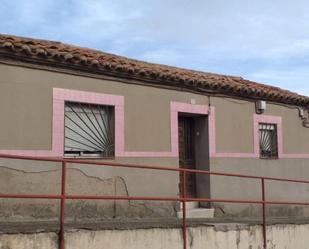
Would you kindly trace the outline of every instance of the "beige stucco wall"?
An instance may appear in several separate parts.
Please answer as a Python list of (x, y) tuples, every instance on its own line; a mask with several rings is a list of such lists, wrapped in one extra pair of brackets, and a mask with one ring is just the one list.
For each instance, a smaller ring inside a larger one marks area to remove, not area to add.
[(241, 152), (248, 153), (253, 152), (253, 115), (255, 111), (254, 103), (239, 100), (224, 98), (213, 97), (211, 100), (211, 104), (215, 106), (216, 116), (216, 135), (216, 148), (217, 152), (234, 152), (236, 153)]
[[(0, 132), (0, 150), (51, 150), (52, 114), (52, 88), (61, 88), (120, 95), (125, 96), (125, 151), (170, 151), (170, 101), (189, 103), (193, 99), (199, 104), (208, 105), (208, 97), (183, 91), (178, 91), (92, 78), (29, 68), (0, 64), (0, 113), (1, 117)], [(255, 111), (254, 103), (246, 101), (219, 97), (210, 97), (211, 105), (215, 106), (216, 112), (216, 152), (253, 153), (253, 115)], [(124, 179), (129, 195), (161, 195), (170, 196), (178, 194), (178, 175), (161, 172), (140, 171), (133, 173), (129, 170), (122, 170), (79, 167), (85, 175), (82, 181), (86, 181), (87, 177), (97, 177), (101, 179), (112, 179), (116, 176)], [(271, 160), (249, 159), (229, 159), (217, 158), (210, 161), (211, 170), (260, 175), (282, 176), (290, 178), (302, 178), (306, 179), (309, 174), (308, 159), (289, 159)], [(302, 126), (297, 110), (268, 103), (266, 115), (282, 116), (283, 126), (283, 147), (284, 153), (309, 153), (309, 129)], [(233, 197), (254, 198), (260, 195), (259, 191), (254, 184), (242, 183), (229, 179), (220, 180), (211, 178), (211, 191), (212, 197)], [(117, 162), (178, 167), (178, 158), (115, 158)], [(49, 166), (38, 167), (34, 164), (15, 163), (4, 161), (1, 166), (30, 173), (37, 172), (33, 179), (39, 180), (43, 171), (49, 170)], [(296, 190), (282, 185), (270, 187), (275, 190), (273, 196), (283, 198), (285, 193), (293, 194)], [(237, 212), (242, 209), (231, 209), (227, 206), (220, 207), (240, 214), (258, 212), (253, 209)], [(298, 194), (303, 197), (308, 195), (308, 190), (304, 186)], [(9, 179), (0, 174), (0, 178), (2, 182)], [(27, 191), (31, 191), (31, 184), (29, 184)], [(12, 192), (17, 189), (12, 185)], [(52, 181), (48, 187), (53, 188)], [(296, 214), (303, 212), (296, 210)]]
[[(125, 146), (127, 151), (170, 151), (170, 102), (175, 101), (189, 103), (193, 97), (197, 104), (208, 104), (208, 97), (191, 93), (123, 83), (53, 72), (0, 64), (0, 112), (2, 116), (0, 130), (0, 149), (51, 149), (52, 113), (52, 89), (56, 87), (120, 95), (125, 96)], [(253, 151), (253, 115), (255, 111), (254, 103), (250, 102), (227, 98), (211, 97), (211, 103), (216, 109), (216, 130), (217, 152), (234, 152), (249, 153)], [(309, 129), (302, 126), (297, 109), (290, 109), (286, 107), (268, 103), (266, 115), (282, 116), (283, 124), (283, 137), (284, 153), (309, 153)]]
[[(287, 159), (271, 160), (249, 159), (230, 159), (217, 158), (210, 161), (211, 171), (250, 175), (286, 178), (304, 180), (308, 180), (309, 171), (308, 164), (308, 159)], [(261, 180), (239, 178), (235, 177), (211, 176), (211, 197), (216, 198), (252, 200), (261, 200), (262, 196), (261, 185)], [(309, 202), (309, 184), (281, 182), (265, 180), (266, 199), (269, 201), (284, 201)], [(213, 207), (221, 207), (217, 210), (217, 216), (224, 216), (235, 215), (240, 217), (253, 216), (261, 216), (261, 205), (255, 204), (237, 204), (215, 203)], [(292, 216), (305, 217), (309, 217), (309, 208), (305, 206), (287, 205), (269, 205), (267, 208), (267, 216), (285, 217)]]
[(309, 152), (309, 128), (303, 127), (300, 121), (299, 114), (297, 109), (291, 109), (287, 107), (283, 106), (274, 105), (270, 105), (265, 114), (279, 116), (283, 117), (282, 118), (283, 134), (283, 149), (284, 153), (293, 154), (303, 153), (308, 154)]
[(195, 98), (197, 104), (207, 104), (207, 97), (184, 92), (174, 91), (169, 91), (159, 88), (147, 87), (91, 78), (51, 72), (4, 65), (0, 65), (0, 113), (2, 113), (3, 117), (0, 129), (0, 149), (51, 149), (52, 110), (52, 88), (62, 88), (104, 93), (125, 96), (125, 146), (127, 151), (166, 151), (170, 150), (170, 100), (189, 103), (191, 98)]
[[(217, 152), (251, 153), (253, 152), (253, 115), (255, 112), (255, 106), (253, 102), (238, 100), (227, 98), (219, 98), (213, 97), (211, 100), (211, 104), (215, 106), (216, 110), (216, 134)], [(300, 118), (299, 117), (299, 113), (297, 108), (288, 108), (287, 106), (277, 105), (271, 103), (267, 103), (267, 108), (264, 115), (278, 116), (282, 117), (283, 137), (283, 152), (286, 154), (309, 154), (309, 128), (304, 127)]]
[[(178, 194), (178, 172), (172, 172), (132, 169), (74, 164), (68, 164), (66, 189), (66, 193), (70, 195), (105, 195), (128, 196), (146, 196), (150, 197), (155, 196), (172, 196), (176, 197)], [(12, 160), (0, 159), (0, 194), (60, 194), (61, 190), (61, 163), (19, 160)], [(151, 201), (115, 201), (111, 200), (103, 201), (66, 200), (66, 221), (79, 220), (100, 220), (114, 218), (135, 218), (176, 217), (175, 211), (176, 203)], [(46, 220), (59, 220), (60, 204), (59, 200), (27, 199), (0, 199), (0, 221), (23, 221)], [(135, 164), (140, 164), (170, 166), (176, 165), (174, 159), (152, 159), (126, 158), (125, 162)]]
[[(66, 74), (0, 64), (0, 112), (2, 116), (0, 130), (0, 149), (38, 149), (42, 150), (51, 148), (52, 112), (52, 88), (64, 88), (112, 94), (125, 96), (125, 145), (127, 151), (170, 151), (170, 112), (169, 107), (170, 101), (175, 101), (189, 103), (193, 97), (197, 104), (208, 104), (208, 97), (191, 93), (129, 84)], [(254, 103), (235, 99), (211, 97), (211, 103), (216, 109), (216, 130), (217, 152), (236, 152), (249, 153), (253, 151), (253, 115), (255, 111)], [(298, 116), (298, 110), (272, 104), (268, 104), (266, 115), (282, 116), (283, 122), (283, 147), (285, 153), (309, 153), (309, 129), (303, 127)]]

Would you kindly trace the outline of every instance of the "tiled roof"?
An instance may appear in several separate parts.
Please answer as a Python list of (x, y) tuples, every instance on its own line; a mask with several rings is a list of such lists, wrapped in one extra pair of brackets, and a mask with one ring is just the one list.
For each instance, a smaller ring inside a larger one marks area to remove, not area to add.
[(262, 99), (282, 103), (304, 106), (309, 106), (309, 97), (304, 96), (272, 86), (257, 83), (238, 77), (221, 75), (190, 70), (139, 61), (91, 49), (79, 47), (58, 42), (6, 35), (0, 35), (0, 57), (43, 64), (45, 65), (66, 67), (75, 70), (91, 72), (96, 74), (109, 75), (138, 80), (155, 84), (189, 89), (201, 92), (220, 93), (226, 95), (257, 99)]

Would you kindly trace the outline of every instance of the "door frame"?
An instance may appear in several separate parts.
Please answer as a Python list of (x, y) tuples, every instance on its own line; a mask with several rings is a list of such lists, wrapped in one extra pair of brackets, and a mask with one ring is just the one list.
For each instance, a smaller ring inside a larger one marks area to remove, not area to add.
[[(193, 147), (194, 151), (194, 161), (195, 169), (204, 170), (210, 170), (209, 162), (210, 154), (209, 146), (210, 148), (209, 129), (209, 115), (205, 114), (184, 113), (180, 112), (178, 114), (178, 121), (180, 117), (188, 117), (192, 118), (193, 122), (194, 122), (192, 135), (195, 136), (192, 138), (194, 143)], [(210, 176), (206, 174), (196, 174), (195, 181), (196, 187), (196, 196), (194, 197), (201, 198), (210, 198)], [(200, 203), (200, 206), (209, 207), (209, 203)], [(180, 144), (178, 140), (178, 151)]]

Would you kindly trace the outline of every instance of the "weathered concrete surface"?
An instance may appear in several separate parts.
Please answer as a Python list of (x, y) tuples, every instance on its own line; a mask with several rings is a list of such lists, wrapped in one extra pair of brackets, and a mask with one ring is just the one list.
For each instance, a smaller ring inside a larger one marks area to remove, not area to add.
[[(86, 249), (84, 248), (99, 249), (105, 248), (114, 249), (175, 249), (182, 248), (182, 232), (181, 228), (150, 228), (146, 229), (110, 230), (101, 230), (93, 231), (72, 229), (66, 232), (66, 249)], [(218, 224), (190, 227), (188, 231), (188, 249), (194, 249), (262, 249), (262, 236), (261, 227), (257, 225), (251, 225), (232, 223), (227, 224)], [(308, 249), (309, 239), (309, 224), (279, 224), (267, 226), (267, 239), (268, 249)], [(27, 249), (31, 248), (38, 249), (57, 249), (57, 237), (56, 233), (36, 233), (34, 234), (0, 234), (0, 249)]]
[[(211, 158), (211, 171), (239, 174), (262, 176), (285, 178), (303, 180), (308, 180), (308, 159), (290, 159), (264, 160), (247, 158)], [(250, 200), (262, 200), (261, 189), (261, 184), (260, 180), (220, 176), (213, 176), (210, 177), (211, 181), (211, 197), (214, 198)], [(303, 184), (288, 182), (273, 181), (265, 180), (266, 201), (282, 201), (309, 202), (309, 184)], [(215, 216), (252, 217), (256, 217), (261, 216), (261, 205), (220, 203), (213, 203), (212, 206), (216, 211)], [(267, 217), (309, 217), (309, 208), (306, 206), (290, 205), (267, 205)]]
[[(170, 218), (160, 217), (162, 218), (124, 219), (107, 219), (103, 221), (98, 219), (74, 221), (65, 221), (65, 230), (90, 230), (94, 231), (105, 230), (123, 230), (146, 229), (157, 228), (161, 229), (176, 228), (182, 228), (182, 220), (175, 217), (174, 218)], [(0, 222), (0, 234), (11, 234), (22, 233), (26, 234), (36, 233), (59, 232), (59, 221), (37, 221), (19, 222)], [(261, 225), (263, 220), (255, 218), (235, 218), (217, 217), (219, 218), (187, 219), (187, 227), (199, 227), (213, 225), (223, 227), (223, 226), (227, 227), (231, 224), (241, 224), (249, 226)], [(284, 219), (280, 218), (267, 218), (267, 225), (279, 225), (277, 224), (285, 225), (304, 225), (309, 224), (309, 219), (301, 218), (297, 219), (293, 218), (288, 218)]]
[[(178, 196), (178, 173), (156, 172), (149, 170), (118, 169), (110, 167), (93, 167), (75, 164), (69, 165), (67, 189), (67, 194), (102, 195), (156, 196)], [(19, 160), (0, 160), (0, 193), (41, 194), (60, 194), (61, 178), (60, 164)], [(176, 217), (175, 203), (162, 202), (112, 201), (75, 201), (66, 202), (66, 219), (75, 221), (91, 219), (122, 218), (141, 218)], [(271, 165), (266, 161), (247, 159), (212, 159), (212, 171), (257, 175), (261, 173), (269, 176), (302, 179), (306, 179), (307, 162), (300, 158), (297, 166), (292, 164), (291, 160), (287, 159), (281, 159)], [(10, 200), (0, 199), (0, 221), (4, 221), (53, 220), (57, 220), (59, 216), (59, 200), (24, 200), (20, 199)], [(261, 200), (260, 181), (217, 176), (211, 176), (211, 193), (213, 198)], [(302, 201), (309, 201), (309, 185), (266, 181), (266, 200), (283, 201), (287, 200)], [(216, 217), (261, 217), (261, 205), (216, 203), (212, 203)], [(267, 217), (291, 217), (295, 218), (304, 217), (309, 217), (309, 208), (305, 206), (287, 205), (267, 205)], [(132, 159), (131, 163), (142, 164), (142, 160)], [(144, 159), (145, 163), (156, 164), (149, 159)], [(167, 165), (172, 165), (173, 161), (169, 161)], [(291, 174), (291, 166), (293, 165), (293, 170)]]
[[(101, 249), (103, 244), (105, 248), (120, 249), (124, 248), (129, 249), (144, 249), (148, 248), (155, 249), (177, 249), (182, 248), (182, 233), (181, 229), (142, 229), (140, 230), (118, 231), (82, 231), (72, 232), (67, 234), (67, 249), (75, 249), (84, 248)], [(188, 244), (190, 249), (200, 249), (204, 248), (211, 249), (262, 249), (262, 235), (260, 226), (250, 226), (238, 224), (230, 224), (228, 225), (220, 225), (199, 227), (189, 228), (188, 239)], [(309, 239), (308, 235), (309, 231), (309, 225), (275, 225), (268, 228), (267, 232), (268, 236), (268, 249), (273, 249), (278, 248), (283, 249), (308, 249)]]
[(53, 233), (37, 233), (35, 234), (12, 234), (8, 235), (4, 234), (0, 234), (0, 249), (55, 249), (57, 248), (58, 238), (57, 234)]
[[(170, 202), (132, 201), (96, 200), (98, 201), (67, 200), (66, 205), (66, 220), (70, 221), (86, 220), (90, 219), (101, 220), (111, 218), (132, 218), (155, 217), (169, 217), (176, 216), (175, 204)], [(52, 168), (50, 167), (44, 170), (38, 164), (37, 172), (27, 172), (27, 169), (10, 168), (4, 166), (0, 167), (0, 193), (19, 194), (59, 194), (61, 183), (61, 170), (55, 166)], [(101, 175), (96, 176), (88, 175), (79, 168), (69, 168), (67, 176), (67, 186), (66, 190), (67, 194), (90, 195), (104, 195), (131, 196), (136, 194), (129, 189), (127, 185), (127, 178), (107, 172), (101, 169)], [(57, 220), (60, 214), (59, 207), (59, 200), (25, 199), (0, 199), (0, 221), (18, 221), (20, 222), (38, 220), (42, 221), (51, 220)]]

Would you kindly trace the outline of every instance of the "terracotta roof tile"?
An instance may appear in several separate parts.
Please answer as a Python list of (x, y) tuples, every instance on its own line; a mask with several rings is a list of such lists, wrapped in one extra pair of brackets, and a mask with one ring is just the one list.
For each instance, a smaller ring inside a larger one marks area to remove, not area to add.
[(148, 82), (186, 88), (197, 91), (223, 93), (221, 94), (250, 98), (259, 98), (276, 102), (304, 106), (309, 106), (309, 97), (303, 96), (280, 88), (253, 82), (239, 77), (222, 75), (178, 68), (169, 66), (144, 62), (123, 57), (91, 49), (69, 45), (58, 42), (28, 38), (6, 35), (0, 35), (0, 57), (10, 57), (11, 59), (24, 60), (31, 59), (31, 62), (46, 64), (56, 67), (58, 62), (62, 66), (68, 66), (72, 69), (91, 71), (97, 74), (104, 74), (115, 75), (119, 77), (131, 78)]

